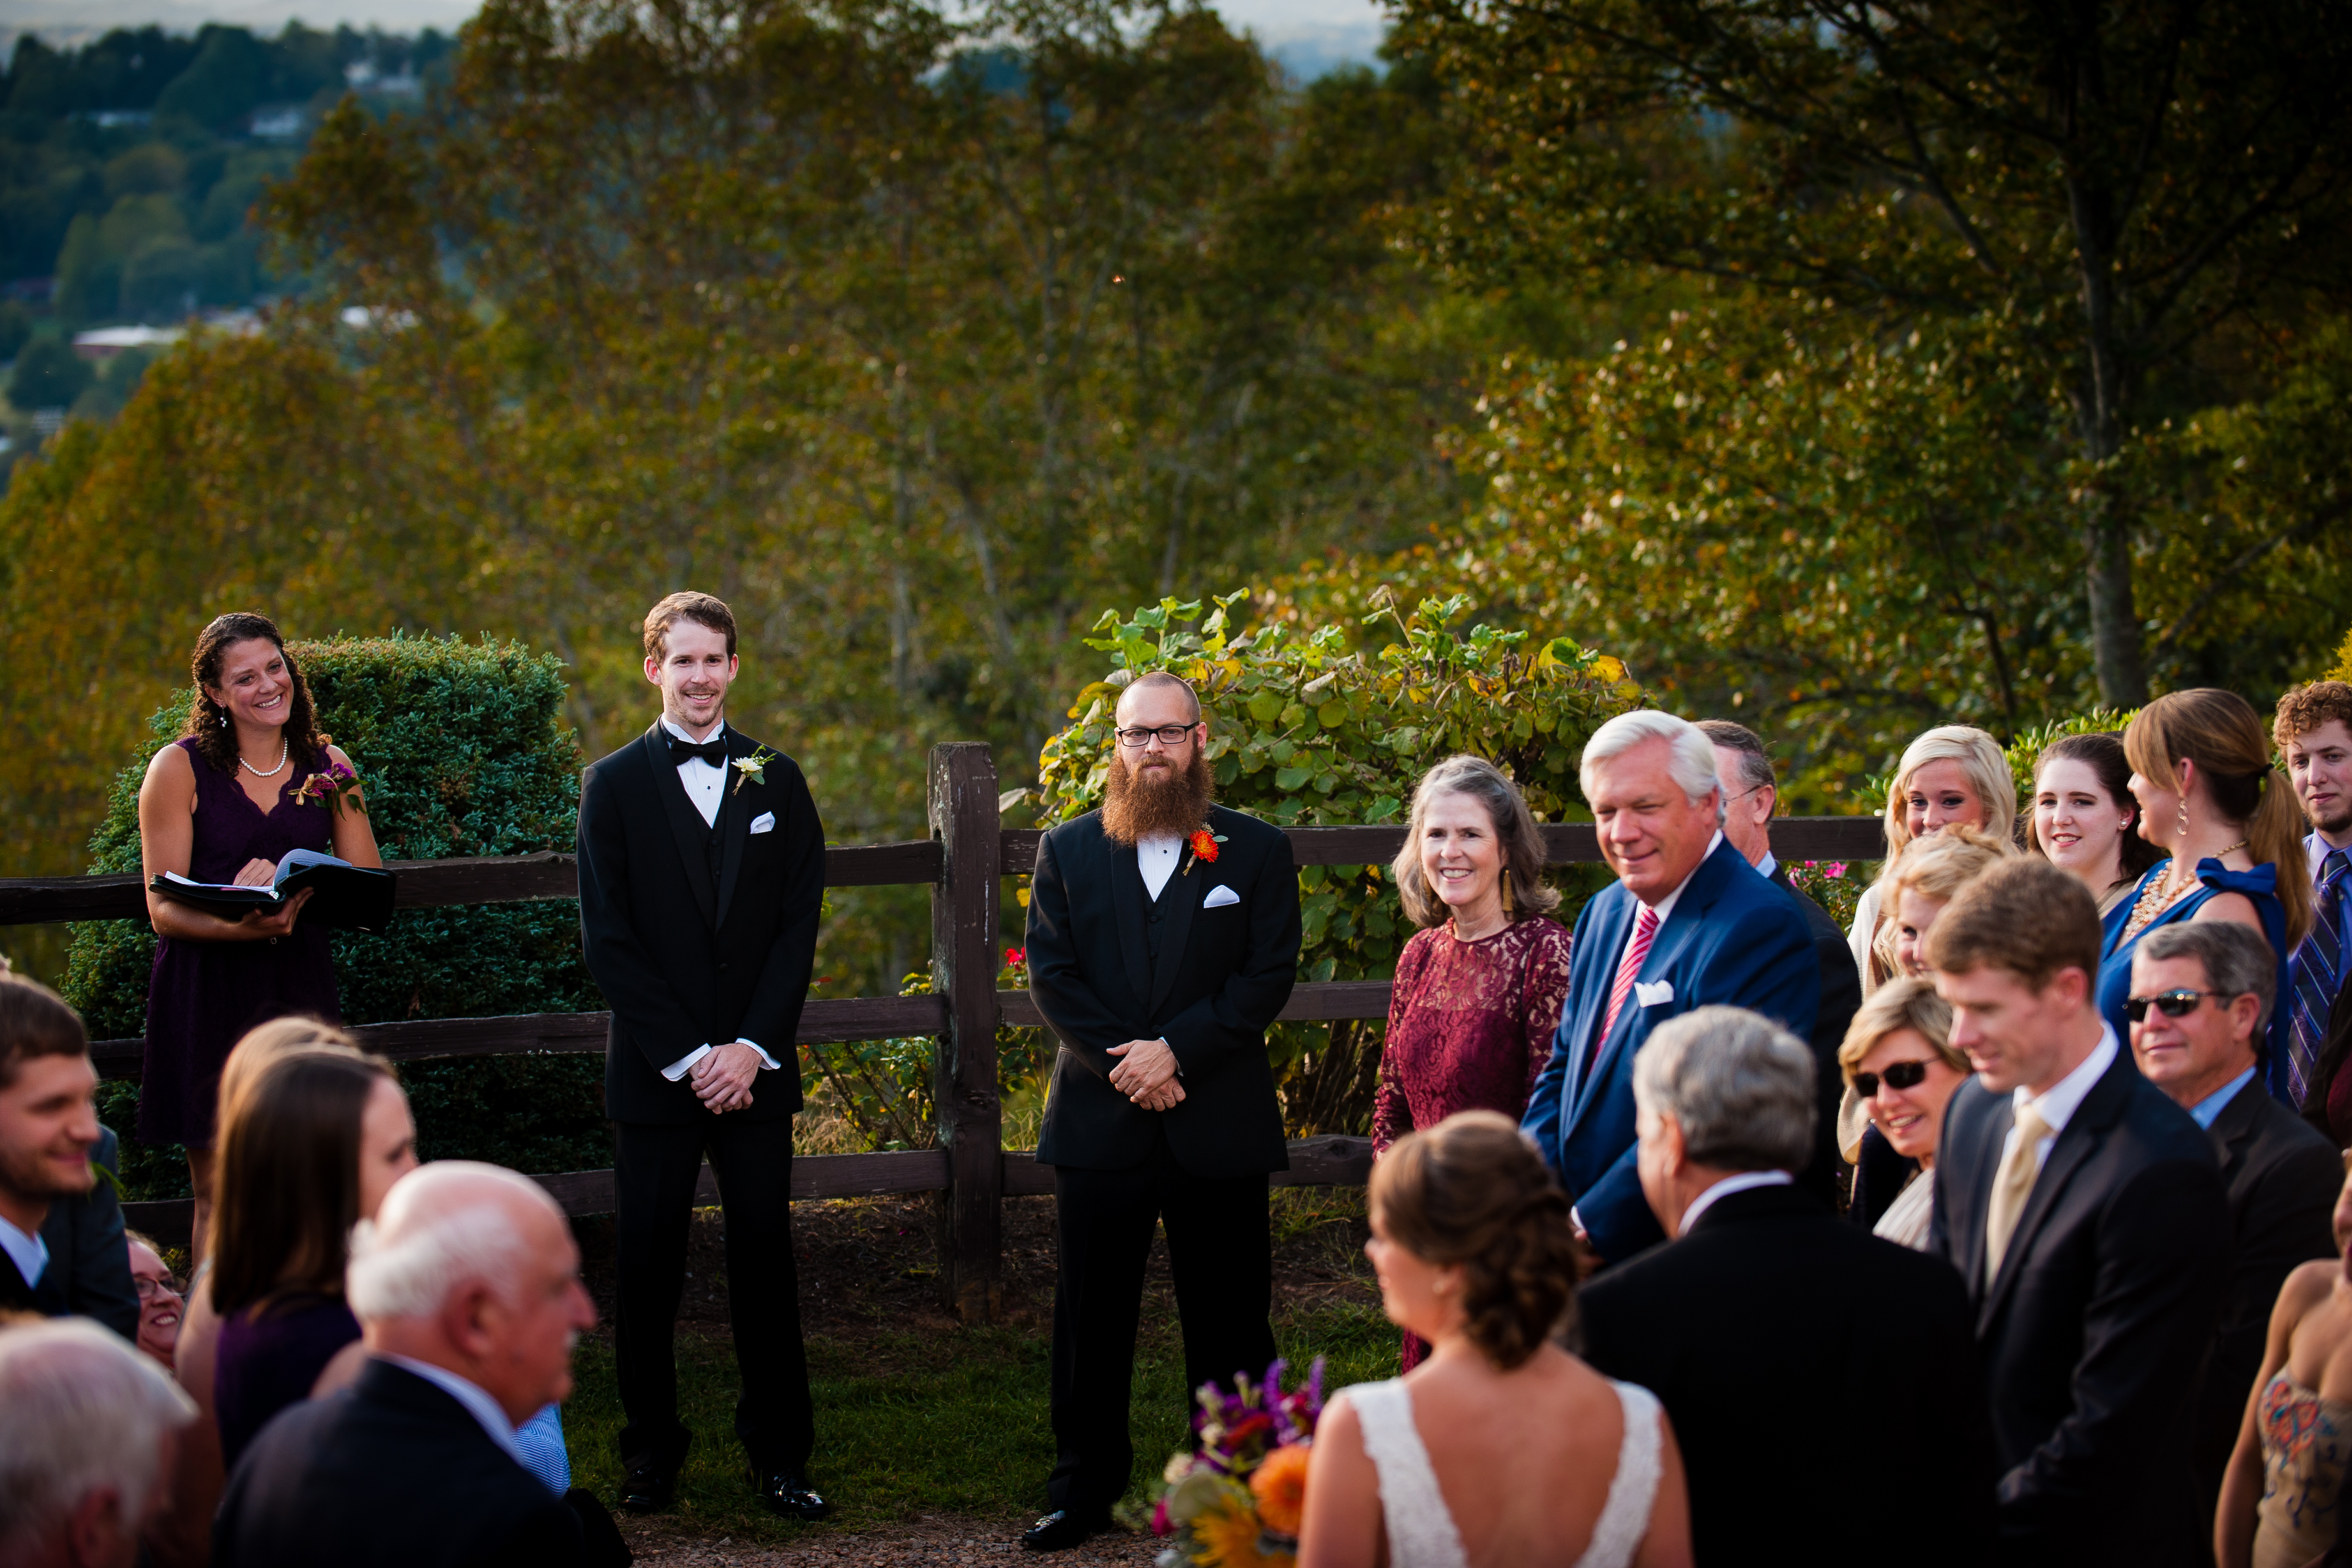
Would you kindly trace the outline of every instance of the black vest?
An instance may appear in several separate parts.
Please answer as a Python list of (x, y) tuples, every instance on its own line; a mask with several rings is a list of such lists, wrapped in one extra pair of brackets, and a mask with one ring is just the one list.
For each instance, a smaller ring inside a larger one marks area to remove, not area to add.
[(731, 790), (723, 788), (718, 809), (706, 833), (705, 844), (706, 859), (712, 887), (716, 890), (720, 881), (724, 845), (724, 829)]
[(1148, 883), (1144, 883), (1147, 951), (1155, 967), (1160, 954), (1166, 913), (1170, 905), (1171, 894), (1181, 878), (1181, 873), (1171, 871), (1158, 897), (1154, 898), (1150, 894)]

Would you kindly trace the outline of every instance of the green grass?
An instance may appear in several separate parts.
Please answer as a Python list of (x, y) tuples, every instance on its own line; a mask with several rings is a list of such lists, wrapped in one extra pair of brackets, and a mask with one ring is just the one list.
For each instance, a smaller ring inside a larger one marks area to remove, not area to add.
[[(840, 1508), (832, 1531), (946, 1512), (1014, 1521), (1040, 1512), (1054, 1452), (1048, 1419), (1048, 1331), (1036, 1327), (982, 1326), (808, 1341), (818, 1437), (812, 1479)], [(698, 1434), (667, 1523), (693, 1533), (727, 1533), (740, 1541), (787, 1542), (807, 1528), (767, 1515), (751, 1492), (731, 1430), (737, 1383), (731, 1347), (724, 1339), (682, 1334), (678, 1343), (681, 1418)], [(1327, 1390), (1395, 1374), (1397, 1333), (1374, 1306), (1339, 1302), (1278, 1306), (1276, 1325), (1278, 1347), (1301, 1368), (1318, 1354), (1327, 1359)], [(1187, 1437), (1181, 1345), (1171, 1304), (1147, 1298), (1136, 1368), (1132, 1420), (1138, 1457), (1131, 1495), (1140, 1495)], [(611, 1500), (621, 1478), (614, 1446), (622, 1423), (609, 1344), (583, 1342), (576, 1363), (578, 1385), (564, 1411), (575, 1481)]]

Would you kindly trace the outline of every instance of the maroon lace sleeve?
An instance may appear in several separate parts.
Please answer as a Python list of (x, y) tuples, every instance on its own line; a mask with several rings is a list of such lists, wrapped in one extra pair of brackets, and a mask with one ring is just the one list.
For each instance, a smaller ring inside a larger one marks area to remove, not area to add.
[(1537, 927), (1528, 954), (1525, 973), (1523, 1023), (1527, 1051), (1525, 1091), (1528, 1098), (1548, 1062), (1570, 989), (1571, 933), (1553, 920), (1538, 916), (1530, 923)]
[(1393, 1056), (1387, 1043), (1396, 1039), (1401, 1023), (1418, 988), (1418, 980), (1428, 956), (1433, 936), (1442, 934), (1424, 929), (1409, 939), (1397, 962), (1372, 1114), (1372, 1134), (1376, 1155), (1414, 1128), (1410, 1103), (1395, 1078)]

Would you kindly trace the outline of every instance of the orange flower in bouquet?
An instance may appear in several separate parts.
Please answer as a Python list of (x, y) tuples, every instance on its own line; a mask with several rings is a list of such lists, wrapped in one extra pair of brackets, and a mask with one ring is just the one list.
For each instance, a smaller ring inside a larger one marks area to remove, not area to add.
[(1229, 1396), (1213, 1382), (1198, 1391), (1200, 1448), (1171, 1457), (1150, 1519), (1153, 1533), (1174, 1538), (1156, 1560), (1157, 1568), (1291, 1568), (1295, 1564), (1310, 1445), (1321, 1408), (1322, 1364), (1317, 1361), (1305, 1385), (1286, 1392), (1280, 1385), (1285, 1364), (1276, 1361), (1261, 1384), (1237, 1377), (1237, 1392)]

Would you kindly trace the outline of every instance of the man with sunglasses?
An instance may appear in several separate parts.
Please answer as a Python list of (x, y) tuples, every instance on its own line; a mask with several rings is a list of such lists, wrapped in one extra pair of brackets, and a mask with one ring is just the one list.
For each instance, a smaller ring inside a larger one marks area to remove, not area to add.
[(1264, 1035), (1290, 997), (1302, 938), (1298, 885), (1288, 840), (1277, 827), (1213, 804), (1207, 725), (1192, 687), (1170, 674), (1138, 677), (1117, 704), (1103, 807), (1047, 831), (1038, 848), (1025, 933), (1031, 996), (1059, 1042), (1036, 1157), (1055, 1172), (1058, 1249), (1051, 1379), (1051, 1416), (1059, 1457), (1047, 1486), (1050, 1511), (1021, 1537), (1027, 1551), (1065, 1551), (1108, 1527), (1133, 1467), (1129, 1419), (1132, 1363), (1146, 1268), (1155, 1228), (1164, 1225), (1182, 1335), (1187, 1394), (1211, 1380), (1233, 1390), (1237, 1373), (1257, 1380), (1274, 1357), (1268, 1175), (1287, 1168), (1287, 1151)]
[(2276, 988), (2275, 956), (2261, 932), (2226, 922), (2180, 922), (2152, 930), (2135, 950), (2127, 1005), (2132, 1050), (2144, 1075), (2206, 1129), (2220, 1158), (2235, 1246), (2221, 1321), (2195, 1409), (2192, 1460), (2207, 1520), (2210, 1519), (2263, 1353), (2270, 1314), (2288, 1274), (2301, 1262), (2336, 1256), (2332, 1215), (2343, 1181), (2339, 1155), (2328, 1140), (2264, 1091), (2255, 1080)]
[(1970, 1293), (2001, 1474), (1997, 1492), (1999, 1559), (2005, 1563), (2190, 1564), (2212, 1532), (2212, 1513), (2200, 1511), (2191, 1457), (2190, 1416), (2228, 1281), (2232, 1241), (2218, 1159), (2202, 1128), (2137, 1071), (2095, 1003), (2102, 928), (2085, 885), (2045, 860), (2019, 857), (1989, 870), (1957, 895), (1928, 933), (1927, 960), (1953, 1017), (1948, 1037), (1977, 1071), (1948, 1101), (1937, 1152), (1929, 1247), (1958, 1269)]

